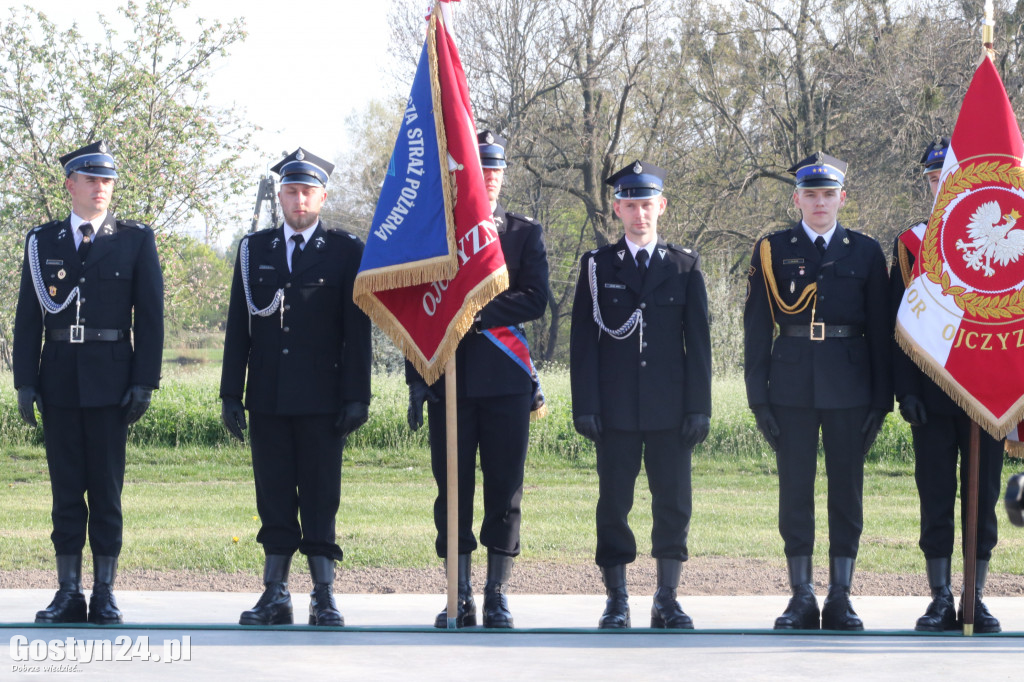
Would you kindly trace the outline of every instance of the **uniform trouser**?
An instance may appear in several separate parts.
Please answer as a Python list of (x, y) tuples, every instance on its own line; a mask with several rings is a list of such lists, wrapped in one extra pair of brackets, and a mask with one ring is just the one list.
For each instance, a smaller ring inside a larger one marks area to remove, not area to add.
[(281, 416), (250, 412), (250, 433), (257, 506), (262, 525), (257, 537), (267, 555), (291, 555), (297, 550), (308, 556), (326, 556), (340, 561), (344, 556), (336, 542), (335, 523), (340, 501), (340, 483), (344, 440), (334, 427), (336, 415)]
[[(459, 400), (457, 409), (458, 527), (458, 554), (468, 554), (477, 548), (477, 541), (473, 533), (473, 522), (476, 458), (478, 448), (483, 484), (484, 517), (480, 528), (480, 543), (497, 554), (516, 556), (520, 553), (520, 532), (524, 469), (528, 445), (531, 395), (527, 394)], [(447, 496), (445, 404), (443, 400), (428, 406), (432, 469), (438, 491), (434, 506), (434, 519), (437, 532), (435, 547), (439, 557), (447, 557)]]
[(52, 541), (57, 555), (81, 554), (85, 543), (87, 529), (92, 554), (102, 556), (119, 556), (122, 544), (122, 522), (121, 494), (124, 480), (127, 427), (124, 409), (117, 406), (90, 408), (67, 408), (46, 404), (44, 408), (43, 430), (52, 494)]
[(779, 527), (786, 557), (809, 556), (813, 554), (815, 534), (815, 509), (814, 496), (819, 430), (824, 450), (827, 481), (827, 502), (830, 557), (856, 557), (863, 525), (863, 503), (864, 435), (861, 430), (868, 412), (868, 407), (841, 409), (794, 408), (773, 405), (772, 409), (779, 427), (778, 448), (776, 456), (779, 475)]
[[(912, 429), (915, 458), (915, 477), (920, 498), (921, 530), (919, 545), (927, 559), (951, 557), (954, 547), (955, 505), (957, 498), (958, 454), (960, 459), (961, 507), (961, 529), (967, 525), (967, 488), (969, 481), (969, 450), (971, 419), (965, 415), (942, 415), (929, 412), (927, 424)], [(978, 513), (977, 559), (988, 560), (997, 541), (997, 521), (996, 508), (1001, 492), (1001, 474), (1003, 462), (1003, 443), (994, 439), (980, 428), (979, 450)]]
[(597, 530), (596, 564), (604, 567), (630, 563), (636, 559), (636, 540), (628, 524), (628, 515), (633, 505), (635, 484), (643, 459), (652, 496), (652, 557), (684, 561), (688, 559), (687, 539), (692, 509), (691, 474), (691, 451), (682, 447), (679, 429), (651, 431), (623, 431), (606, 428), (596, 447), (596, 460), (599, 479), (599, 497), (596, 510)]

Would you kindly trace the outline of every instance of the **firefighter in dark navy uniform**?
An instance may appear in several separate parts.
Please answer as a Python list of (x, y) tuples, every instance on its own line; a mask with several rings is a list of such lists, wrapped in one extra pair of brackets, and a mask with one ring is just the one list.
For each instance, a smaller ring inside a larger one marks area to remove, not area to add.
[[(862, 496), (864, 460), (891, 406), (891, 323), (885, 258), (878, 243), (866, 235), (844, 228), (836, 218), (847, 197), (843, 188), (847, 164), (819, 151), (788, 169), (797, 178), (793, 201), (803, 220), (756, 242), (749, 271), (748, 295), (744, 311), (746, 393), (759, 430), (776, 453), (779, 475), (779, 520), (793, 596), (785, 612), (775, 621), (775, 629), (863, 630), (863, 624), (852, 608), (849, 596), (863, 522)], [(814, 541), (814, 491), (819, 433), (823, 443), (828, 484), (829, 590), (820, 612), (814, 592), (812, 572)]]
[[(919, 545), (925, 556), (927, 574), (932, 600), (925, 613), (916, 623), (915, 630), (936, 632), (961, 629), (963, 608), (957, 612), (951, 590), (951, 559), (954, 547), (955, 509), (957, 498), (957, 473), (959, 468), (962, 487), (968, 484), (967, 458), (969, 453), (971, 418), (899, 348), (894, 346), (894, 388), (902, 416), (911, 426), (915, 456), (915, 477), (920, 498), (921, 526)], [(997, 520), (995, 508), (1000, 496), (1004, 444), (980, 429), (977, 565), (974, 631), (980, 633), (1000, 633), (1000, 624), (982, 601), (992, 551), (997, 541)], [(895, 242), (890, 279), (892, 310), (894, 320), (912, 274), (915, 255), (897, 238)], [(949, 142), (947, 138), (939, 138), (928, 145), (921, 160), (933, 196), (937, 193), (941, 172)], [(961, 527), (967, 524), (965, 504), (961, 509)], [(958, 468), (958, 455), (965, 465)]]
[[(40, 406), (53, 499), (52, 516), (59, 589), (50, 607), (36, 614), (36, 623), (85, 622), (113, 624), (123, 622), (113, 594), (123, 526), (121, 503), (128, 426), (142, 417), (159, 382), (163, 342), (163, 282), (153, 231), (140, 223), (117, 219), (108, 211), (117, 174), (115, 161), (104, 141), (96, 142), (60, 158), (72, 204), (70, 218), (39, 226), (28, 234), (15, 322), (14, 347), (14, 380), (22, 419), (35, 426), (34, 403)], [(93, 556), (94, 586), (87, 610), (81, 587), (81, 561), (87, 533)]]
[(353, 234), (324, 226), (319, 217), (333, 165), (300, 148), (270, 169), (281, 177), (279, 196), (285, 219), (280, 227), (259, 231), (241, 240), (230, 296), (220, 392), (224, 424), (241, 441), (248, 411), (257, 507), (262, 525), (257, 537), (265, 552), (264, 592), (255, 607), (241, 614), (241, 625), (289, 624), (294, 620), (287, 582), (292, 557), (296, 550), (307, 556), (312, 584), (309, 625), (344, 626), (332, 594), (336, 562), (344, 557), (336, 541), (335, 521), (340, 500), (342, 452), (347, 436), (367, 420), (370, 397), (371, 346), (369, 318), (353, 303), (352, 290), (364, 246)]
[(668, 203), (662, 192), (665, 170), (638, 160), (605, 180), (614, 190), (614, 212), (623, 221), (624, 238), (584, 255), (574, 298), (570, 344), (572, 405), (575, 430), (595, 443), (599, 488), (596, 556), (608, 597), (599, 628), (631, 627), (625, 567), (636, 559), (637, 544), (628, 523), (637, 476), (643, 461), (652, 495), (652, 553), (657, 565), (657, 588), (652, 606), (651, 627), (692, 629), (693, 623), (675, 598), (683, 564), (688, 558), (687, 539), (692, 506), (691, 479), (691, 450), (708, 436), (711, 410), (711, 354), (707, 295), (698, 254), (659, 239), (656, 226)]
[[(542, 406), (534, 368), (516, 362), (507, 343), (520, 344), (519, 356), (529, 356), (521, 325), (542, 316), (548, 300), (548, 265), (541, 224), (531, 218), (505, 210), (498, 201), (506, 166), (506, 139), (485, 129), (477, 134), (485, 183), (509, 276), (509, 288), (486, 304), (477, 315), (473, 328), (461, 341), (456, 351), (458, 442), (458, 612), (455, 619), (457, 627), (476, 625), (476, 610), (471, 581), (471, 554), (478, 545), (473, 533), (473, 508), (477, 449), (483, 481), (484, 516), (480, 529), (480, 541), (487, 549), (487, 575), (484, 592), (483, 625), (489, 628), (512, 628), (514, 623), (504, 595), (515, 557), (520, 553), (521, 506), (531, 411)], [(446, 434), (443, 377), (429, 388), (408, 362), (406, 372), (409, 389), (408, 424), (415, 431), (422, 426), (423, 402), (428, 402), (429, 433), (433, 473), (439, 490), (434, 506), (437, 556), (447, 560)], [(436, 617), (435, 627), (447, 627), (447, 608)]]

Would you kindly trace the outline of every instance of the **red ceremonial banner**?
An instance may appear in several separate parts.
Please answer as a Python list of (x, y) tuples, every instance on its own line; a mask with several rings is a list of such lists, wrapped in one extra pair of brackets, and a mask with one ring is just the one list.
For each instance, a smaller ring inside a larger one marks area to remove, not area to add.
[[(386, 267), (374, 267), (372, 276), (357, 275), (354, 296), (356, 302), (393, 341), (429, 384), (438, 379), (479, 309), (508, 286), (508, 275), (483, 178), (468, 87), (455, 42), (446, 28), (439, 3), (430, 15), (426, 49), (430, 60), (430, 76), (435, 122), (440, 114), (442, 124), (437, 126), (437, 158), (422, 160), (426, 172), (441, 171), (443, 192), (415, 197), (415, 202), (442, 204), (449, 229), (454, 233), (455, 252), (450, 256), (457, 273), (450, 279), (430, 282), (438, 270), (424, 269), (418, 277), (415, 267), (391, 266), (397, 276), (389, 282)], [(379, 246), (374, 241), (374, 231), (369, 235), (363, 262), (375, 247), (399, 249), (416, 245), (416, 225), (407, 220), (402, 223), (400, 232), (389, 232)]]
[(896, 337), (901, 346), (979, 425), (1000, 440), (1024, 418), (1024, 223), (1017, 224), (1024, 215), (1024, 142), (999, 75), (990, 59), (984, 59), (972, 79), (957, 121), (941, 175), (940, 188), (927, 226), (903, 242), (915, 253), (913, 279), (905, 293), (897, 317)]

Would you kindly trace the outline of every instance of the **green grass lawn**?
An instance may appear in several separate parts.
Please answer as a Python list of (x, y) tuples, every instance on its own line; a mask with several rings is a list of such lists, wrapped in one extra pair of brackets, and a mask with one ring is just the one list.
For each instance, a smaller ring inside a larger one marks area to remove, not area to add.
[[(217, 366), (201, 363), (171, 368), (150, 412), (133, 432), (129, 449), (124, 498), (125, 540), (121, 566), (132, 569), (260, 572), (262, 553), (255, 540), (258, 526), (248, 449), (223, 437), (216, 391)], [(371, 419), (346, 448), (338, 526), (339, 540), (351, 568), (379, 566), (420, 568), (436, 566), (431, 510), (435, 493), (424, 432), (411, 434), (405, 426), (405, 388), (400, 376), (375, 377)], [(716, 381), (711, 437), (693, 456), (694, 509), (689, 542), (691, 555), (765, 559), (785, 563), (777, 527), (778, 492), (774, 458), (755, 431), (738, 378)], [(568, 375), (563, 371), (543, 375), (551, 416), (533, 424), (523, 505), (523, 561), (591, 564), (595, 545), (594, 512), (598, 487), (592, 447), (570, 429)], [(857, 567), (872, 571), (923, 575), (923, 559), (917, 547), (918, 506), (907, 426), (891, 415), (865, 470), (865, 528)], [(0, 508), (6, 521), (0, 528), (0, 570), (51, 568), (50, 497), (44, 452), (32, 430), (17, 424), (9, 380), (0, 389), (0, 433), (6, 436), (0, 449)], [(1010, 526), (1000, 508), (1000, 545), (992, 561), (992, 571), (1024, 574), (1024, 531)], [(642, 554), (650, 552), (650, 493), (641, 474), (631, 521)], [(818, 564), (827, 564), (824, 462), (820, 462), (816, 500)], [(1024, 465), (1009, 459), (1004, 477)], [(481, 495), (478, 491), (476, 519), (481, 519)]]

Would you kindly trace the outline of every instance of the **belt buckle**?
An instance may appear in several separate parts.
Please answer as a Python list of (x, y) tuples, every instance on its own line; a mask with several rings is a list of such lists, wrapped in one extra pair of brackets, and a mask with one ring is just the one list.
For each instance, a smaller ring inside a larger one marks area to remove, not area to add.
[(70, 325), (69, 330), (69, 343), (83, 343), (85, 339), (84, 336), (84, 325), (78, 324)]
[(825, 323), (821, 322), (812, 322), (810, 325), (810, 340), (815, 341), (822, 341), (826, 339), (825, 330)]

